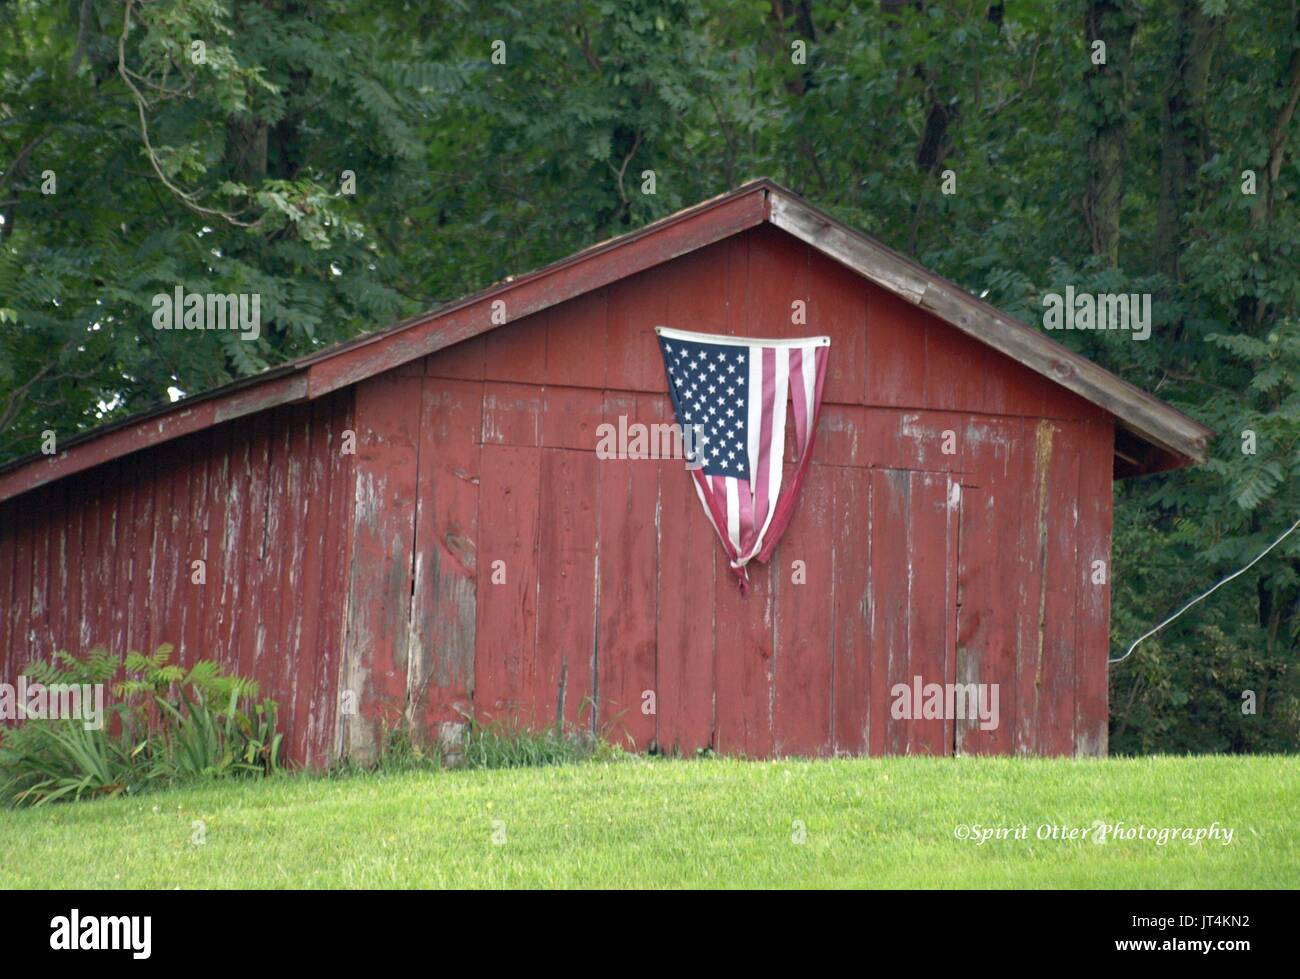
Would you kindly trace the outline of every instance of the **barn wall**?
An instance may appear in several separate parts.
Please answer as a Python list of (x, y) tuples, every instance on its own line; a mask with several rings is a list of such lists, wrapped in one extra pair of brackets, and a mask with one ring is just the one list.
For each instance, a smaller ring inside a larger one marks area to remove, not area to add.
[[(703, 746), (746, 755), (913, 752), (1105, 753), (1108, 587), (1091, 584), (1092, 561), (1109, 561), (1112, 421), (1099, 409), (982, 346), (766, 225), (357, 385), (358, 472), (344, 685), (363, 707), (340, 727), (338, 750), (365, 755), (387, 729), (406, 719), (433, 733), (474, 715), (544, 725), (560, 719), (585, 723), (632, 745), (688, 753)], [(794, 336), (829, 333), (832, 346), (816, 452), (794, 520), (768, 566), (753, 566), (751, 593), (742, 597), (679, 460), (598, 460), (594, 453), (600, 423), (671, 421), (654, 325), (735, 335)], [(970, 722), (899, 722), (888, 716), (889, 688), (917, 676), (1000, 683), (1002, 724), (989, 732)], [(794, 300), (807, 302), (807, 324), (790, 323)], [(945, 431), (956, 434), (956, 455), (941, 452)], [(648, 690), (654, 693), (655, 713), (641, 710)]]
[[(745, 755), (916, 752), (1105, 753), (1108, 587), (1092, 583), (1092, 561), (1109, 562), (1113, 422), (1101, 410), (1006, 359), (766, 225), (303, 406), (277, 408), (132, 455), (0, 504), (0, 680), (57, 648), (149, 649), (173, 641), (185, 663), (206, 656), (255, 679), (281, 704), (290, 757), (313, 764), (372, 753), (385, 731), (404, 722), (447, 735), (468, 716), (590, 725), (631, 745), (686, 753), (705, 747)], [(597, 426), (672, 421), (654, 325), (741, 335), (831, 335), (832, 348), (816, 450), (795, 517), (769, 565), (752, 567), (752, 591), (742, 597), (679, 460), (597, 460)], [(890, 687), (920, 673), (926, 681), (999, 682), (1002, 724), (990, 732), (969, 721), (898, 721), (889, 716)], [(189, 584), (189, 561), (207, 560), (207, 585)], [(341, 432), (356, 430), (357, 455), (340, 453)], [(806, 324), (791, 324), (793, 301), (806, 302)], [(955, 434), (956, 454), (941, 451), (945, 431)]]
[[(351, 426), (351, 390), (305, 405), (276, 408), (145, 450), (0, 503), (0, 679), (11, 683), (26, 665), (61, 649), (81, 654), (100, 645), (120, 654), (172, 642), (185, 665), (205, 657), (259, 682), (262, 694), (279, 701), (287, 756), (302, 763), (323, 764), (333, 751), (338, 666), (341, 656), (352, 487), (352, 457), (339, 453), (341, 433)], [(191, 560), (206, 561), (206, 584), (191, 583)]]

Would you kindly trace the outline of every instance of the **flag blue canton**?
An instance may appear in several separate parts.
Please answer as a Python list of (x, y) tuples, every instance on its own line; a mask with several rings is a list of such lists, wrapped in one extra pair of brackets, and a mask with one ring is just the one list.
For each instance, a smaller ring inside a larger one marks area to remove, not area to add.
[(677, 420), (683, 432), (693, 428), (697, 434), (693, 448), (703, 461), (703, 472), (710, 476), (726, 476), (747, 479), (749, 474), (749, 444), (750, 352), (748, 347), (671, 339), (660, 336), (660, 341), (669, 382), (669, 390)]

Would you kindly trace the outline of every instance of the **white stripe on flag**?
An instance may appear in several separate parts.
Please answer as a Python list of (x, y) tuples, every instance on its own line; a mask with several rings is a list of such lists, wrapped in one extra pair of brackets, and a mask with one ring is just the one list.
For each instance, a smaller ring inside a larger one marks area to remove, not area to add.
[[(748, 350), (749, 365), (748, 412), (746, 423), (748, 427), (747, 442), (749, 461), (748, 470), (751, 488), (758, 476), (761, 435), (762, 387), (762, 347), (752, 345)], [(763, 520), (763, 515), (755, 512), (755, 522)]]
[(783, 347), (776, 350), (776, 385), (775, 396), (772, 410), (774, 415), (772, 428), (771, 461), (769, 468), (769, 497), (771, 509), (774, 511), (782, 480), (786, 417), (789, 392), (789, 347)]
[(739, 554), (740, 544), (740, 512), (739, 501), (740, 481), (734, 477), (724, 477), (726, 492), (726, 507), (728, 536), (734, 548)]
[(706, 496), (702, 481), (706, 481), (710, 478), (703, 475), (703, 470), (699, 470), (700, 475), (697, 479), (695, 473), (690, 473), (697, 495), (702, 503), (707, 519), (721, 538), (722, 532), (718, 527), (714, 518), (712, 509)]
[(780, 347), (775, 350), (775, 388), (771, 424), (771, 440), (769, 445), (768, 496), (766, 513), (762, 515), (762, 525), (751, 552), (744, 556), (748, 559), (761, 552), (766, 533), (776, 509), (782, 481), (786, 417), (789, 392), (789, 347)]

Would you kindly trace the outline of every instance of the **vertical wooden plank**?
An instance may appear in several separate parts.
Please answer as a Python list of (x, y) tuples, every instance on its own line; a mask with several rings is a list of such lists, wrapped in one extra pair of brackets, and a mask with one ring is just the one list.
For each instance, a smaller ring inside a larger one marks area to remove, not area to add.
[(735, 336), (753, 335), (751, 327), (754, 296), (750, 289), (750, 245), (754, 231), (748, 231), (724, 240), (718, 246), (725, 251), (725, 263), (721, 272), (726, 301), (724, 334)]
[(31, 608), (32, 656), (46, 660), (54, 649), (53, 625), (59, 600), (56, 590), (56, 563), (59, 546), (59, 529), (62, 523), (62, 495), (60, 485), (43, 486), (39, 496), (40, 505), (36, 522), (35, 566), (32, 570), (31, 593)]
[[(910, 504), (907, 511), (909, 557), (908, 580), (908, 664), (904, 680), (915, 688), (918, 676), (923, 691), (930, 684), (943, 685), (954, 681), (948, 670), (948, 611), (950, 607), (948, 581), (948, 480), (942, 473), (911, 473)], [(947, 755), (951, 753), (950, 726), (943, 716), (927, 717), (927, 702), (918, 702), (914, 695), (912, 702), (913, 718), (907, 726), (906, 751), (911, 754)]]
[[(490, 381), (501, 381), (528, 384), (540, 384), (545, 382), (547, 330), (546, 326), (550, 311), (546, 310), (518, 320), (514, 319), (489, 331), (486, 335), (484, 378)], [(510, 315), (508, 295), (501, 300), (507, 303), (507, 316)]]
[[(69, 649), (80, 655), (85, 655), (87, 650), (83, 636), (83, 624), (86, 618), (83, 606), (86, 597), (87, 581), (94, 558), (88, 545), (92, 522), (91, 502), (94, 497), (79, 478), (75, 477), (68, 481), (68, 499), (74, 515), (68, 539), (68, 590), (64, 593), (68, 605), (68, 618), (66, 618), (65, 641)], [(4, 584), (0, 581), (0, 595), (4, 595)]]
[(715, 749), (724, 754), (758, 758), (771, 756), (773, 748), (774, 667), (773, 658), (772, 565), (753, 562), (749, 567), (749, 589), (743, 595), (724, 551), (715, 541), (714, 599), (718, 626), (715, 642)]
[(1052, 446), (1048, 487), (1046, 563), (1043, 576), (1045, 595), (1041, 662), (1038, 680), (1040, 688), (1039, 748), (1041, 753), (1051, 755), (1073, 755), (1076, 669), (1075, 649), (1076, 597), (1078, 585), (1077, 524), (1078, 515), (1079, 453), (1076, 423), (1067, 422), (1060, 426)]
[[(647, 460), (608, 459), (598, 462), (599, 522), (599, 609), (596, 665), (597, 727), (612, 739), (641, 750), (650, 747), (655, 737), (655, 715), (643, 712), (645, 692), (654, 690), (658, 584), (656, 561), (658, 514), (657, 462)], [(629, 425), (653, 414), (651, 409), (639, 410), (636, 396), (610, 394), (606, 403), (605, 421), (617, 425), (620, 413), (627, 416)]]
[[(749, 320), (744, 326), (747, 335), (763, 337), (789, 337), (809, 335), (818, 332), (808, 324), (796, 325), (792, 323), (793, 303), (797, 300), (809, 303), (811, 285), (809, 275), (810, 249), (806, 244), (771, 226), (760, 226), (750, 233), (748, 273), (748, 291), (750, 295)], [(832, 308), (827, 306), (825, 313), (829, 316)]]
[[(1000, 397), (1004, 400), (1003, 409), (1007, 415), (1038, 418), (1044, 415), (1044, 405), (1053, 389), (1058, 392), (1063, 390), (1032, 371), (1020, 369), (995, 351), (986, 350), (984, 356), (999, 379)], [(990, 381), (990, 387), (995, 383)]]
[(323, 540), (330, 596), (322, 602), (321, 646), (322, 654), (318, 659), (321, 706), (314, 713), (308, 725), (315, 725), (315, 753), (307, 760), (334, 761), (342, 749), (342, 744), (334, 739), (344, 731), (340, 719), (344, 671), (343, 666), (347, 627), (348, 593), (350, 582), (353, 512), (356, 493), (355, 454), (344, 452), (348, 433), (355, 434), (352, 410), (354, 388), (347, 388), (330, 396), (330, 430), (328, 438), (329, 474), (329, 514)]
[[(946, 511), (945, 598), (943, 606), (944, 629), (943, 672), (945, 684), (955, 684), (957, 668), (958, 568), (960, 548), (960, 510), (962, 487), (958, 476), (949, 473), (945, 481), (946, 495)], [(943, 734), (943, 754), (948, 755), (955, 753), (956, 736), (955, 731), (957, 710), (945, 714)]]
[[(229, 559), (226, 549), (227, 506), (230, 482), (232, 425), (226, 424), (213, 428), (210, 453), (207, 459), (206, 514), (204, 537), (205, 583), (197, 587), (203, 592), (203, 615), (201, 627), (195, 636), (194, 646), (186, 651), (186, 663), (200, 659), (214, 659), (225, 669), (232, 670), (238, 667), (227, 646), (220, 638), (225, 632), (223, 626), (230, 612), (227, 604), (231, 599), (231, 585), (227, 571)], [(275, 605), (267, 606), (267, 612), (275, 611)]]
[(453, 345), (431, 355), (425, 359), (425, 376), (464, 380), (481, 381), (484, 375), (485, 350), (487, 334), (480, 334), (472, 338)]
[(150, 613), (148, 605), (151, 592), (151, 574), (154, 566), (156, 469), (157, 453), (143, 452), (132, 458), (135, 467), (133, 492), (134, 500), (134, 515), (129, 529), (127, 542), (131, 553), (131, 598), (128, 627), (128, 648), (151, 652), (149, 629)]
[(428, 732), (437, 733), (442, 724), (463, 724), (471, 712), (475, 675), (479, 527), (480, 457), (479, 436), (484, 386), (476, 382), (429, 379), (424, 383), (417, 521), (409, 687), (417, 720)]
[(905, 300), (877, 286), (869, 285), (867, 303), (867, 378), (866, 399), (868, 404), (901, 407), (922, 407), (926, 372), (925, 315)]
[(58, 592), (57, 583), (60, 542), (66, 517), (64, 501), (64, 487), (55, 485), (47, 495), (41, 517), (44, 539), (44, 568), (39, 580), (43, 612), (34, 623), (40, 637), (40, 657), (48, 659), (55, 649), (64, 648), (57, 645), (56, 626), (62, 596)]
[(83, 500), (82, 507), (84, 513), (82, 543), (80, 556), (81, 570), (79, 577), (79, 645), (82, 652), (88, 652), (96, 643), (94, 630), (96, 595), (101, 577), (99, 573), (103, 552), (100, 536), (101, 517), (104, 504), (104, 489), (101, 481), (93, 490), (83, 479), (78, 478), (78, 488)]
[[(1108, 674), (1111, 571), (1113, 422), (1083, 425), (1079, 476), (1078, 579), (1074, 753), (1080, 756), (1106, 756), (1108, 749)], [(1096, 579), (1093, 566), (1096, 561), (1103, 562), (1104, 582)]]
[[(224, 497), (225, 515), (215, 534), (222, 558), (222, 569), (219, 581), (209, 576), (208, 585), (215, 588), (222, 610), (216, 631), (208, 636), (219, 653), (223, 669), (262, 681), (264, 696), (277, 696), (277, 690), (266, 688), (265, 678), (244, 670), (240, 651), (240, 621), (246, 613), (263, 614), (273, 609), (282, 610), (291, 602), (264, 603), (257, 597), (259, 593), (246, 591), (249, 561), (246, 542), (250, 504), (251, 467), (249, 433), (247, 420), (227, 424), (228, 436), (224, 469), (217, 491)], [(293, 654), (283, 649), (280, 654), (289, 659)], [(280, 591), (281, 595), (297, 593)]]
[(188, 579), (188, 565), (186, 561), (186, 535), (189, 521), (187, 487), (188, 456), (192, 439), (183, 439), (170, 445), (163, 470), (167, 485), (165, 492), (165, 511), (160, 513), (161, 545), (159, 556), (159, 581), (161, 586), (155, 598), (158, 605), (156, 625), (159, 643), (169, 643), (175, 648), (179, 648), (181, 641), (181, 596)]
[[(263, 499), (259, 506), (263, 520), (255, 545), (258, 557), (253, 573), (259, 594), (283, 594), (282, 575), (287, 561), (289, 502), (287, 487), (287, 466), (291, 433), (288, 415), (282, 409), (266, 413), (266, 430), (257, 432), (257, 456), (250, 445), (250, 467), (255, 462), (262, 470), (252, 490)], [(280, 683), (280, 661), (294, 655), (281, 647), (281, 625), (288, 612), (283, 603), (272, 603), (259, 608), (255, 621), (250, 648), (240, 656), (241, 671), (258, 680), (263, 695), (274, 698), (286, 715), (286, 735), (293, 722), (288, 718), (293, 706), (286, 698)], [(292, 743), (287, 735), (286, 744)]]
[(193, 562), (203, 559), (206, 549), (206, 535), (209, 518), (207, 488), (207, 475), (212, 455), (212, 431), (208, 430), (194, 435), (194, 453), (186, 467), (186, 494), (188, 501), (185, 523), (185, 550), (182, 555), (180, 596), (181, 610), (180, 640), (177, 645), (179, 657), (186, 657), (202, 645), (202, 628), (206, 585), (195, 583)]
[(969, 360), (962, 366), (965, 372), (979, 374), (983, 379), (981, 404), (974, 409), (984, 413), (1004, 415), (1017, 414), (1020, 407), (1034, 407), (1030, 405), (1021, 405), (1017, 402), (1025, 390), (1025, 385), (1014, 382), (1017, 377), (1027, 372), (993, 349), (977, 342), (971, 349)]
[(591, 721), (593, 693), (592, 654), (596, 640), (596, 567), (597, 467), (604, 464), (593, 453), (559, 449), (543, 449), (541, 458), (540, 503), (542, 514), (538, 562), (538, 637), (532, 701), (532, 725), (539, 729), (564, 723), (568, 727)]
[(358, 714), (341, 714), (341, 750), (362, 759), (373, 752), (384, 732), (402, 721), (406, 695), (406, 661), (411, 602), (412, 545), (414, 530), (422, 378), (389, 375), (373, 377), (355, 387), (354, 418), (357, 446), (348, 607), (349, 615), (340, 690), (356, 701)]
[(656, 662), (657, 742), (664, 753), (688, 756), (713, 744), (714, 664), (717, 624), (713, 599), (716, 552), (719, 545), (682, 459), (658, 463), (660, 514), (658, 532), (658, 556), (659, 596)]
[(298, 729), (299, 759), (314, 761), (319, 755), (322, 733), (327, 728), (320, 725), (318, 715), (328, 713), (335, 687), (320, 664), (330, 656), (322, 647), (321, 625), (325, 609), (338, 595), (329, 576), (324, 543), (330, 516), (330, 426), (332, 410), (331, 398), (315, 400), (309, 407), (304, 453), (306, 491), (300, 537), (303, 606), (297, 644), (299, 664), (294, 670), (298, 685), (295, 696)]
[(832, 715), (837, 584), (834, 545), (836, 471), (832, 468), (813, 464), (807, 472), (797, 510), (773, 556), (775, 635), (775, 682), (774, 753), (815, 758), (830, 753), (833, 742)]
[(153, 515), (149, 553), (145, 636), (143, 640), (144, 647), (151, 650), (168, 641), (167, 618), (168, 611), (167, 594), (167, 581), (172, 569), (170, 558), (171, 541), (169, 534), (173, 506), (171, 473), (175, 446), (169, 443), (152, 450), (153, 468), (150, 481), (153, 495)]
[(1019, 561), (1016, 578), (1017, 590), (1016, 698), (1017, 712), (1014, 742), (1016, 753), (1035, 754), (1040, 752), (1039, 725), (1047, 580), (1045, 572), (1048, 541), (1047, 516), (1048, 512), (1050, 465), (1057, 428), (1050, 421), (1026, 419), (1022, 422), (1019, 503), (1020, 523), (1016, 546)]
[(872, 754), (905, 753), (910, 739), (909, 721), (893, 718), (891, 709), (895, 684), (912, 684), (908, 654), (909, 642), (911, 573), (909, 569), (911, 489), (910, 473), (903, 470), (873, 470), (872, 475), (871, 510), (871, 570), (872, 592), (871, 648), (872, 664), (872, 702), (878, 709), (872, 723), (870, 742)]
[[(727, 302), (732, 291), (732, 265), (729, 243), (725, 240), (693, 253), (688, 258), (667, 263), (658, 270), (658, 284), (664, 295), (664, 326), (706, 333), (723, 333), (728, 320)], [(658, 390), (666, 390), (661, 356), (656, 349)]]
[(804, 335), (828, 335), (831, 340), (823, 397), (824, 403), (862, 404), (866, 401), (867, 315), (867, 285), (857, 273), (825, 257), (815, 250), (811, 250), (808, 274), (808, 315)]
[[(975, 684), (998, 681), (990, 662), (996, 654), (990, 643), (993, 591), (990, 566), (996, 546), (996, 523), (992, 509), (993, 495), (986, 488), (966, 483), (961, 490), (957, 607), (958, 619), (956, 682), (960, 684)], [(990, 741), (997, 733), (981, 731), (978, 718), (958, 719), (955, 729), (954, 745), (956, 754), (987, 754)]]
[(485, 721), (505, 719), (512, 723), (526, 721), (527, 700), (534, 687), (534, 654), (537, 614), (537, 555), (539, 536), (540, 449), (486, 444), (482, 447), (479, 495), (479, 530), (474, 701), (476, 714)]
[[(243, 520), (244, 529), (239, 542), (242, 593), (249, 596), (273, 595), (277, 586), (266, 574), (270, 553), (277, 546), (269, 538), (269, 510), (275, 503), (270, 498), (271, 423), (277, 412), (260, 412), (250, 420), (245, 436), (246, 445), (238, 477), (243, 486), (246, 514)], [(239, 674), (250, 678), (256, 676), (261, 650), (266, 641), (265, 623), (270, 611), (261, 601), (248, 607), (248, 614), (239, 615), (239, 627), (235, 641)], [(290, 705), (281, 705), (286, 712)], [(263, 695), (272, 696), (268, 689)]]
[(113, 526), (114, 558), (114, 581), (119, 583), (122, 590), (121, 597), (113, 595), (107, 596), (106, 620), (111, 624), (111, 648), (122, 653), (135, 649), (130, 632), (133, 598), (131, 590), (134, 532), (138, 494), (138, 484), (135, 467), (119, 459), (114, 464), (119, 471), (116, 487)]
[(52, 648), (77, 653), (77, 645), (69, 625), (70, 605), (70, 583), (72, 571), (70, 567), (70, 550), (75, 544), (74, 536), (77, 525), (77, 514), (72, 505), (70, 481), (62, 480), (52, 488), (58, 499), (60, 517), (56, 534), (52, 541), (51, 566), (51, 602), (49, 619)]
[(836, 754), (866, 755), (870, 748), (869, 733), (887, 708), (886, 703), (873, 700), (877, 673), (883, 674), (883, 664), (873, 660), (871, 639), (873, 605), (871, 501), (872, 472), (868, 469), (837, 467), (835, 471), (835, 517), (833, 530), (835, 590), (834, 598), (833, 721), (833, 749)]
[(547, 384), (602, 389), (606, 382), (607, 338), (606, 320), (608, 290), (600, 289), (582, 295), (552, 308), (546, 321), (546, 363), (545, 380)]
[(32, 641), (32, 632), (30, 623), (34, 550), (37, 531), (34, 499), (30, 494), (16, 498), (12, 502), (16, 525), (15, 568), (12, 606), (11, 631), (15, 641), (11, 665), (16, 676), (28, 664)]
[[(287, 516), (283, 546), (284, 560), (279, 586), (282, 594), (312, 596), (308, 586), (315, 576), (306, 566), (319, 566), (317, 561), (308, 559), (307, 525), (310, 481), (311, 404), (300, 404), (281, 409), (289, 423), (285, 497), (283, 503)], [(292, 710), (292, 727), (286, 726), (286, 742), (293, 757), (301, 758), (306, 750), (306, 716), (310, 709), (311, 687), (308, 681), (315, 650), (306, 648), (302, 644), (305, 602), (292, 602), (283, 610), (279, 636), (280, 655), (276, 656), (276, 688)], [(422, 374), (412, 377), (417, 391), (423, 382)], [(413, 413), (419, 412), (415, 403), (407, 407)]]
[(16, 544), (19, 524), (17, 499), (0, 502), (0, 676), (8, 682), (13, 682), (17, 674), (15, 659), (18, 647), (15, 594), (17, 570)]
[(50, 597), (50, 569), (51, 539), (56, 529), (59, 516), (58, 509), (52, 506), (51, 493), (40, 494), (42, 505), (33, 516), (33, 528), (31, 602), (28, 623), (30, 642), (28, 661), (47, 660), (52, 652), (48, 624)]
[(984, 409), (986, 375), (984, 371), (971, 369), (975, 365), (980, 364), (987, 347), (934, 317), (927, 317), (925, 322), (927, 352), (924, 403), (928, 409), (976, 412)]
[(88, 566), (87, 588), (83, 602), (83, 648), (111, 647), (111, 631), (104, 619), (105, 595), (98, 583), (114, 573), (114, 553), (112, 530), (116, 468), (109, 464), (99, 475), (93, 494), (93, 549), (86, 551)]
[(1011, 752), (1017, 712), (1015, 643), (1016, 637), (1015, 593), (1008, 586), (1017, 580), (1018, 561), (1014, 545), (1019, 531), (1019, 474), (1012, 467), (1020, 462), (1019, 423), (973, 417), (968, 420), (963, 438), (967, 463), (978, 486), (963, 486), (960, 504), (961, 526), (959, 537), (957, 683), (997, 685), (998, 725), (986, 730), (975, 717), (959, 721), (956, 728), (956, 750), (963, 754), (1002, 754)]
[(615, 282), (609, 287), (607, 301), (607, 351), (606, 386), (611, 389), (632, 392), (640, 391), (659, 392), (665, 389), (664, 371), (661, 351), (652, 327), (667, 323), (668, 290), (665, 286), (666, 266), (659, 266)]

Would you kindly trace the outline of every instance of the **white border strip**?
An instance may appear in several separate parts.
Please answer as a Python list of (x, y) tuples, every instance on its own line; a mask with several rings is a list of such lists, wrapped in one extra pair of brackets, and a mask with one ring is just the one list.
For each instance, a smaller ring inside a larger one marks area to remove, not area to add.
[(830, 338), (825, 336), (788, 339), (751, 338), (699, 333), (674, 329), (662, 326), (654, 327), (656, 333), (669, 339), (714, 343), (732, 346), (747, 347), (754, 345), (781, 347), (804, 345), (815, 345), (830, 346)]

